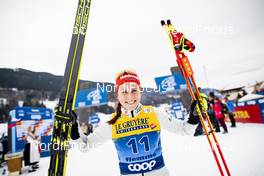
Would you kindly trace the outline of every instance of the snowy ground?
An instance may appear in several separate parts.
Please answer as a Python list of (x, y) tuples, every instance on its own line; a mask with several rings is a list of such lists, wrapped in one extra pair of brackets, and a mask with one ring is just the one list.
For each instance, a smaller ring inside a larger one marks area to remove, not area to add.
[[(263, 165), (264, 161), (264, 142), (263, 138), (264, 130), (264, 125), (260, 124), (238, 124), (238, 128), (229, 128), (229, 134), (217, 134), (221, 146), (230, 169), (233, 176), (264, 176), (264, 169)], [(162, 145), (166, 164), (170, 171), (172, 176), (191, 176), (195, 175), (212, 176), (219, 175), (217, 167), (205, 136), (198, 137), (188, 136), (181, 136), (164, 131), (162, 131)], [(111, 141), (110, 141), (102, 146), (84, 154), (76, 150), (70, 150), (69, 155), (67, 173), (68, 176), (107, 176), (119, 176), (118, 161), (114, 146)], [(28, 174), (26, 168), (23, 171), (23, 175), (36, 176), (46, 176), (49, 164), (49, 158), (42, 158), (40, 164), (40, 169), (36, 172)]]

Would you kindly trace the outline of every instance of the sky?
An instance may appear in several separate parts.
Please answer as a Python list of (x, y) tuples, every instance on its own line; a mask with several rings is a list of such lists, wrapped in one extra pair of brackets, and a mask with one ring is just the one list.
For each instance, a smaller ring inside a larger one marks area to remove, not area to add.
[[(248, 86), (258, 81), (264, 81), (264, 52), (263, 48), (264, 34), (264, 14), (263, 10), (264, 0), (214, 0), (187, 0), (183, 1), (171, 0), (107, 0), (92, 0), (91, 8), (82, 62), (80, 78), (85, 80), (114, 82), (116, 73), (124, 68), (131, 68), (136, 70), (143, 86), (155, 87), (154, 78), (170, 74), (170, 67), (176, 66), (175, 55), (169, 44), (167, 36), (160, 24), (161, 19), (171, 19), (174, 26), (196, 45), (195, 52), (187, 54), (193, 68), (197, 84), (202, 87), (208, 87), (220, 89), (226, 89), (244, 85)], [(77, 4), (77, 0), (1, 0), (0, 5), (0, 68), (22, 68), (40, 72), (49, 72), (56, 75), (63, 75), (69, 49)]]

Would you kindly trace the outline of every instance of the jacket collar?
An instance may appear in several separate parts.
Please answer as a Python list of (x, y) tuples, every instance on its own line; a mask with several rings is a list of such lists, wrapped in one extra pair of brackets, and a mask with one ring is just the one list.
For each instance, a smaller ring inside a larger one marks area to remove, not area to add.
[(121, 108), (122, 114), (123, 114), (129, 117), (133, 117), (136, 116), (141, 112), (142, 108), (142, 104), (138, 104), (136, 108), (132, 111), (127, 110), (123, 107)]

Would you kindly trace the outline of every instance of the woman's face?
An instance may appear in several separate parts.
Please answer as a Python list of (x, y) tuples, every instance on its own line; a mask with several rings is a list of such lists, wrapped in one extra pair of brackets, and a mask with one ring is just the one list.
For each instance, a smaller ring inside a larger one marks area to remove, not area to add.
[(141, 97), (140, 87), (135, 83), (131, 82), (127, 82), (119, 86), (118, 93), (118, 99), (122, 106), (126, 109), (130, 111), (134, 110), (136, 108), (140, 101)]

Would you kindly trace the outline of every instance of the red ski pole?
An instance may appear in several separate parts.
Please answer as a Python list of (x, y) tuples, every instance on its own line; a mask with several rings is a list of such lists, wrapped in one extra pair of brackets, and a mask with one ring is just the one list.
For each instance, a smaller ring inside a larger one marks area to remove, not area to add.
[[(228, 176), (231, 176), (230, 172), (226, 163), (223, 153), (221, 149), (218, 141), (215, 134), (206, 109), (202, 106), (202, 99), (193, 76), (193, 72), (187, 56), (186, 57), (182, 49), (186, 49), (192, 52), (194, 50), (194, 46), (189, 40), (185, 39), (183, 34), (179, 32), (176, 31), (173, 27), (170, 21), (171, 20), (168, 20), (166, 25), (164, 21), (160, 21), (165, 30), (168, 34), (170, 38), (171, 43), (175, 51), (176, 56), (177, 60), (177, 63), (180, 69), (180, 71), (186, 81), (188, 88), (189, 91), (193, 100), (196, 101), (198, 105), (196, 107), (200, 120), (204, 130), (205, 130), (206, 136), (212, 151), (219, 170), (221, 175), (222, 176), (224, 176), (223, 170), (220, 163), (217, 155), (213, 145), (214, 142), (217, 147), (218, 151), (225, 169)], [(209, 125), (210, 131), (212, 132), (213, 140), (213, 143), (204, 121), (203, 115), (204, 115)], [(193, 92), (195, 91), (196, 93)]]

